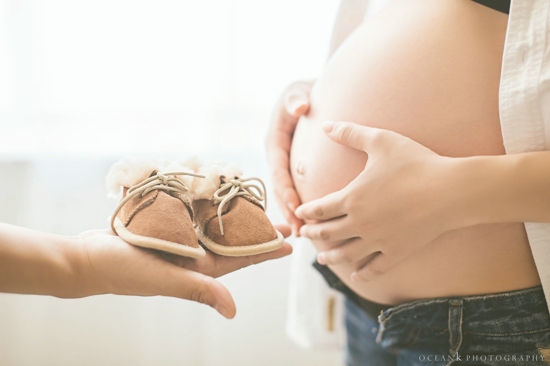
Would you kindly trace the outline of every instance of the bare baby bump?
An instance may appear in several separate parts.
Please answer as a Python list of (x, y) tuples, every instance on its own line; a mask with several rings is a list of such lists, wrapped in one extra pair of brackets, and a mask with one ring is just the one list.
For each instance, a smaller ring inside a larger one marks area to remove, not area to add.
[[(498, 111), (498, 90), (507, 16), (469, 1), (455, 0), (421, 0), (417, 1), (395, 0), (376, 16), (368, 20), (351, 35), (334, 54), (325, 71), (312, 90), (311, 99), (312, 106), (308, 115), (300, 119), (294, 135), (291, 153), (291, 168), (296, 189), (304, 203), (343, 188), (361, 172), (367, 162), (365, 153), (334, 143), (325, 136), (320, 127), (323, 120), (342, 120), (394, 131), (409, 137), (442, 155), (455, 157), (504, 154)], [(361, 284), (352, 284), (348, 279), (355, 267), (347, 265), (331, 267), (354, 291), (368, 299), (382, 303), (393, 304), (422, 298), (499, 292), (534, 286), (540, 284), (522, 223), (473, 226), (446, 233), (375, 280)], [(335, 243), (315, 243), (319, 251)]]

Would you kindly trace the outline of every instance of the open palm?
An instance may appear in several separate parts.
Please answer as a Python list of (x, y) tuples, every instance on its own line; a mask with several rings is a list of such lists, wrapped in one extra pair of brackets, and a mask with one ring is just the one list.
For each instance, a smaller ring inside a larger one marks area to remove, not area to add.
[[(138, 247), (128, 244), (109, 230), (90, 230), (79, 235), (83, 241), (83, 251), (86, 259), (83, 271), (87, 285), (95, 289), (95, 293), (108, 293), (126, 295), (151, 296), (159, 295), (175, 297), (195, 301), (209, 305), (228, 318), (234, 317), (236, 310), (232, 297), (226, 288), (214, 279), (239, 269), (268, 260), (284, 257), (292, 252), (292, 248), (287, 242), (276, 251), (245, 257), (224, 257), (208, 251), (205, 257), (194, 259)], [(275, 226), (286, 238), (290, 233), (290, 228), (284, 224)]]

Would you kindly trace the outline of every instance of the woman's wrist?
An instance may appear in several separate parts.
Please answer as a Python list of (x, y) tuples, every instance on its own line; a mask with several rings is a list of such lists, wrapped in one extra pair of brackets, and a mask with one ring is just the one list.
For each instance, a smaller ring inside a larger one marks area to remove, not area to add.
[(550, 152), (536, 152), (509, 155), (489, 156), (479, 156), (453, 159), (452, 191), (456, 192), (453, 202), (454, 208), (454, 221), (457, 227), (463, 227), (484, 224), (512, 222), (550, 222)]
[(450, 158), (452, 169), (449, 194), (451, 198), (452, 203), (449, 209), (453, 217), (453, 228), (460, 228), (492, 222), (494, 214), (492, 209), (498, 201), (498, 179), (499, 173), (502, 169), (496, 166), (495, 157), (479, 156), (474, 157), (454, 158)]

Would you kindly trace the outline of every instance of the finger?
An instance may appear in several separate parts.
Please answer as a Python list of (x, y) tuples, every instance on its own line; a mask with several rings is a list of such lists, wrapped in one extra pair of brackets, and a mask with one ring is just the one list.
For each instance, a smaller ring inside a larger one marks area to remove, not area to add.
[(320, 264), (329, 265), (336, 265), (356, 262), (367, 257), (377, 251), (372, 246), (368, 245), (366, 241), (361, 238), (353, 238), (336, 248), (318, 254), (317, 260)]
[(387, 257), (384, 253), (380, 252), (375, 252), (370, 260), (360, 268), (355, 271), (351, 274), (351, 280), (354, 282), (365, 282), (374, 279), (387, 271)]
[(270, 260), (282, 258), (292, 253), (292, 246), (285, 242), (282, 247), (274, 251), (250, 256), (238, 257), (228, 257), (216, 255), (215, 259), (217, 271), (213, 274), (218, 277), (252, 265), (261, 263)]
[(295, 215), (295, 211), (297, 207), (301, 204), (301, 202), (297, 193), (293, 185), (292, 187), (288, 187), (284, 190), (283, 195), (286, 206), (288, 210), (286, 215), (290, 221), (292, 227), (292, 231), (295, 236), (300, 236), (299, 229), (303, 226), (304, 222)]
[(331, 250), (340, 246), (344, 244), (347, 240), (339, 241), (329, 241), (317, 240), (313, 240), (311, 241), (318, 252), (323, 252)]
[(174, 275), (163, 279), (160, 286), (161, 289), (166, 290), (161, 295), (171, 296), (198, 302), (211, 306), (215, 309), (223, 316), (229, 319), (233, 318), (236, 313), (236, 307), (231, 295), (225, 287), (213, 278), (199, 273), (182, 268), (177, 267)]
[(293, 212), (289, 208), (287, 203), (281, 196), (276, 193), (276, 199), (282, 212), (286, 222), (291, 226), (294, 235), (299, 235), (299, 228), (303, 225), (303, 221), (295, 216)]
[(275, 223), (274, 228), (282, 234), (284, 238), (286, 238), (292, 234), (291, 228), (288, 225), (284, 224), (276, 224)]
[(289, 157), (292, 141), (292, 135), (294, 131), (294, 127), (288, 131), (285, 130), (281, 127), (270, 132), (267, 139), (266, 144), (269, 162), (275, 167), (284, 166), (289, 166)]
[(108, 229), (94, 229), (85, 231), (79, 234), (79, 236), (81, 236), (85, 237), (99, 234), (103, 235), (107, 235), (114, 236), (116, 235), (110, 228)]
[(322, 221), (318, 223), (307, 224), (301, 227), (300, 231), (300, 235), (308, 238), (312, 240), (334, 241), (351, 239), (357, 234), (347, 225), (349, 221), (342, 217), (340, 218), (333, 219), (326, 221)]
[(297, 124), (298, 118), (290, 117), (285, 112), (283, 117), (280, 112), (275, 114), (271, 123), (270, 129), (266, 138), (266, 146), (269, 163), (274, 167), (284, 166), (288, 168), (289, 162), (289, 155), (291, 147), (293, 134)]
[(301, 203), (298, 195), (294, 187), (292, 179), (287, 169), (281, 168), (275, 168), (272, 174), (272, 178), (275, 183), (274, 192), (282, 212), (287, 222), (292, 225), (293, 232), (297, 235), (299, 229), (303, 224), (302, 220), (296, 217), (294, 211)]
[(293, 90), (285, 95), (284, 104), (286, 112), (292, 117), (297, 118), (307, 113), (310, 107), (309, 98), (309, 94), (302, 90)]
[(285, 202), (288, 209), (293, 213), (294, 213), (297, 208), (301, 203), (300, 199), (294, 187), (295, 186), (287, 186), (283, 188), (282, 192), (282, 196)]
[(281, 141), (285, 141), (290, 140), (298, 122), (299, 118), (289, 114), (284, 105), (284, 101), (281, 104), (277, 105), (275, 110), (271, 118), (270, 126), (268, 131), (267, 140), (268, 144), (273, 144), (277, 145)]
[(300, 235), (300, 230), (301, 228), (304, 224), (303, 220), (300, 219), (295, 216), (293, 212), (285, 208), (284, 212), (285, 218), (291, 227), (293, 236), (299, 237)]
[(325, 121), (322, 125), (323, 130), (329, 138), (338, 143), (351, 147), (355, 149), (364, 151), (368, 153), (379, 147), (383, 144), (385, 139), (392, 135), (391, 131), (364, 126), (349, 122), (341, 122)]
[(298, 218), (305, 220), (327, 220), (345, 215), (346, 214), (342, 203), (343, 201), (343, 196), (342, 191), (337, 191), (319, 199), (305, 203), (296, 209), (295, 214)]
[(293, 214), (296, 209), (301, 203), (299, 196), (295, 188), (291, 177), (287, 169), (278, 168), (273, 171), (272, 177), (274, 184), (274, 192), (280, 202), (282, 208), (288, 209)]

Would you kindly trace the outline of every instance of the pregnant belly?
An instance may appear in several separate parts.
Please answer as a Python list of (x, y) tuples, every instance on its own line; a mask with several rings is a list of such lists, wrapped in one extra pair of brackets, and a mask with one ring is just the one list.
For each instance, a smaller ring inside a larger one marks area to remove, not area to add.
[[(291, 152), (291, 169), (296, 188), (303, 202), (318, 198), (344, 187), (362, 171), (367, 160), (364, 153), (334, 143), (323, 134), (319, 125), (325, 120), (343, 120), (394, 131), (409, 137), (430, 148), (439, 154), (453, 157), (504, 154), (498, 112), (498, 93), (500, 70), (507, 20), (507, 16), (467, 0), (395, 0), (380, 13), (368, 20), (347, 39), (332, 57), (324, 73), (312, 88), (310, 113), (299, 121), (293, 140)], [(365, 298), (382, 303), (393, 304), (424, 298), (501, 292), (534, 286), (540, 284), (522, 223), (509, 223), (471, 227), (446, 233), (384, 274), (367, 283), (358, 284), (348, 281), (354, 265), (332, 266), (332, 270), (352, 289)], [(341, 243), (315, 242), (319, 251)]]

